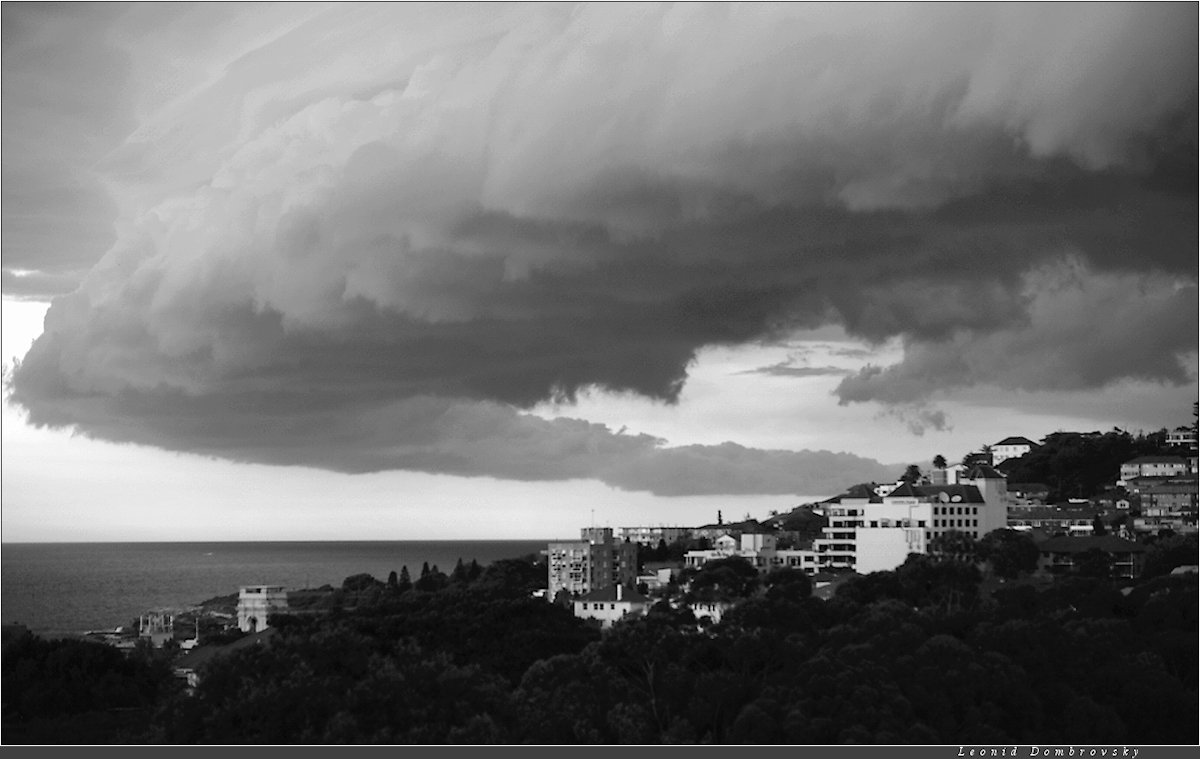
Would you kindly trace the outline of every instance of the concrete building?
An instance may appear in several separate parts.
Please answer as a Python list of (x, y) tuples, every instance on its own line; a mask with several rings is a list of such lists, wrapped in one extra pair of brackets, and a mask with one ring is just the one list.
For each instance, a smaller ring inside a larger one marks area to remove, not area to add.
[(812, 550), (815, 557), (811, 567), (800, 566), (813, 572), (834, 568), (850, 568), (862, 574), (894, 569), (905, 561), (909, 553), (926, 553), (928, 536), (932, 523), (932, 507), (928, 500), (918, 495), (915, 487), (906, 483), (896, 488), (886, 496), (880, 497), (868, 488), (857, 486), (826, 508), (830, 526), (823, 529), (823, 537), (814, 540)]
[(814, 572), (830, 568), (850, 568), (860, 573), (892, 570), (904, 563), (910, 553), (927, 554), (929, 540), (952, 529), (978, 538), (990, 531), (1007, 527), (1010, 500), (1004, 478), (989, 465), (977, 465), (956, 474), (957, 484), (901, 485), (883, 496), (877, 495), (870, 486), (857, 486), (824, 504), (829, 525), (823, 529), (823, 536), (813, 541), (812, 551), (787, 552), (780, 563)]
[(615, 539), (619, 541), (629, 541), (650, 548), (656, 548), (662, 540), (668, 545), (680, 540), (692, 538), (692, 528), (673, 526), (637, 526), (618, 528), (615, 533)]
[(1142, 456), (1122, 464), (1120, 472), (1120, 480), (1117, 484), (1123, 486), (1134, 479), (1146, 477), (1175, 477), (1189, 474), (1189, 465), (1186, 459), (1176, 456)]
[(1038, 446), (1036, 442), (1020, 436), (1006, 438), (992, 446), (991, 450), (992, 456), (992, 466), (997, 466), (1005, 460), (1013, 458), (1020, 458)]
[(553, 601), (560, 591), (566, 591), (573, 599), (613, 585), (632, 585), (637, 580), (637, 545), (632, 542), (614, 540), (612, 528), (589, 527), (581, 529), (581, 540), (549, 543), (547, 552), (548, 574), (547, 599)]
[(238, 626), (243, 632), (254, 633), (267, 629), (269, 625), (269, 614), (284, 612), (288, 609), (288, 602), (286, 588), (282, 586), (255, 585), (240, 587), (237, 609)]
[(1197, 533), (1198, 499), (1197, 477), (1193, 476), (1172, 478), (1142, 478), (1132, 481), (1135, 495), (1140, 505), (1140, 515), (1134, 521), (1134, 529), (1139, 532), (1157, 532), (1163, 529), (1170, 529), (1178, 533)]
[(1180, 426), (1167, 433), (1167, 444), (1171, 446), (1182, 446), (1194, 450), (1197, 448), (1197, 434), (1195, 428), (1187, 426)]
[(1084, 507), (1078, 508), (1062, 508), (1051, 506), (1042, 506), (1016, 510), (1009, 514), (1008, 527), (1022, 531), (1031, 530), (1039, 530), (1052, 535), (1059, 532), (1071, 535), (1091, 535), (1093, 531), (1093, 522), (1099, 511), (1093, 508)]
[(685, 566), (689, 568), (698, 568), (712, 560), (738, 556), (746, 559), (763, 573), (772, 568), (772, 559), (776, 553), (776, 537), (771, 533), (744, 533), (738, 539), (729, 534), (725, 534), (715, 539), (711, 549), (689, 551), (685, 556)]
[(600, 620), (602, 628), (609, 628), (617, 621), (633, 615), (643, 614), (650, 604), (648, 599), (635, 591), (616, 584), (592, 591), (573, 601), (574, 615), (579, 618)]

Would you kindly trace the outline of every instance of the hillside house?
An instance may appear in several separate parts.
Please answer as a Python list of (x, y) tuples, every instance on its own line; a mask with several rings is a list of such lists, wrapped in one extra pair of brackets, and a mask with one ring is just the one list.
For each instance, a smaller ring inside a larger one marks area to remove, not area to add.
[(644, 614), (650, 604), (650, 600), (633, 590), (620, 585), (611, 585), (604, 588), (592, 591), (573, 602), (574, 616), (584, 619), (596, 619), (600, 621), (602, 628), (609, 628), (617, 621), (633, 615)]
[(1036, 442), (1020, 436), (1008, 437), (993, 445), (991, 449), (992, 457), (992, 466), (997, 466), (1007, 459), (1020, 458), (1038, 446)]

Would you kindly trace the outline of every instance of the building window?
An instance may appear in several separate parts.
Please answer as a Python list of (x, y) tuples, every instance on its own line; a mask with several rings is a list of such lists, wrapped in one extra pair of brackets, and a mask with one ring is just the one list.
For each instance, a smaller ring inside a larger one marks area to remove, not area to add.
[(918, 527), (922, 528), (926, 527), (925, 520), (919, 520), (917, 524), (918, 524)]

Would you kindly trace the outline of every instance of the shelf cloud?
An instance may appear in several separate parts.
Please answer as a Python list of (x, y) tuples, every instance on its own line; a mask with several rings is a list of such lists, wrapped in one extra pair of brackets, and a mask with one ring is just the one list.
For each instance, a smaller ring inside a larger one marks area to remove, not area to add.
[[(1173, 384), (1195, 381), (1197, 13), (1195, 5), (418, 5), (369, 4), (254, 17), (237, 40), (236, 7), (186, 25), (200, 8), (112, 10), (103, 78), (124, 105), (106, 119), (121, 136), (83, 167), (80, 147), (63, 171), (88, 178), (75, 195), (42, 197), (48, 213), (116, 208), (78, 286), (54, 298), (43, 334), (10, 375), (11, 397), (36, 425), (73, 426), (86, 435), (248, 461), (362, 471), (399, 468), (523, 479), (598, 478), (616, 487), (659, 492), (812, 492), (821, 478), (883, 478), (876, 463), (843, 454), (670, 444), (575, 420), (541, 420), (523, 411), (593, 386), (675, 403), (699, 349), (767, 340), (833, 323), (866, 342), (903, 341), (902, 362), (849, 373), (836, 388), (837, 403), (875, 402), (911, 416), (914, 432), (947, 424), (942, 412), (920, 406), (946, 391), (979, 385), (1021, 390), (1096, 389), (1129, 378)], [(18, 272), (10, 270), (7, 208), (4, 292), (54, 294), (87, 256), (22, 241)], [(66, 101), (25, 107), (26, 128), (115, 105)], [(17, 22), (12, 66), (33, 59), (46, 22), (5, 9)], [(178, 37), (189, 65), (172, 87), (154, 74)], [(10, 83), (6, 51), (5, 107), (31, 98), (36, 71)], [(220, 37), (219, 56), (197, 42)], [(827, 371), (769, 366), (776, 373)]]

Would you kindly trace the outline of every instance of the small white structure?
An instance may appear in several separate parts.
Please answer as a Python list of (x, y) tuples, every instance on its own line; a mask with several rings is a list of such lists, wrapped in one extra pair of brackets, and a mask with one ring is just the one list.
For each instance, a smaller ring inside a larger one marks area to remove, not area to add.
[(733, 608), (734, 604), (730, 602), (716, 601), (698, 601), (689, 605), (689, 607), (698, 622), (703, 618), (707, 618), (710, 623), (714, 624), (718, 623), (727, 611)]
[(268, 618), (270, 614), (286, 611), (288, 607), (287, 592), (284, 586), (274, 586), (257, 585), (240, 587), (237, 610), (238, 626), (243, 632), (254, 633), (264, 630), (268, 627)]
[(1003, 439), (991, 447), (992, 459), (992, 467), (997, 466), (1004, 461), (1011, 458), (1020, 458), (1039, 446), (1036, 442), (1022, 436), (1014, 436)]
[(139, 636), (148, 639), (155, 648), (161, 648), (167, 641), (172, 640), (174, 636), (173, 623), (174, 619), (172, 615), (163, 611), (155, 611), (139, 617)]
[(611, 627), (614, 622), (630, 615), (644, 613), (650, 604), (650, 600), (636, 592), (619, 585), (612, 585), (591, 592), (574, 601), (574, 615), (579, 618), (599, 619), (603, 628)]

